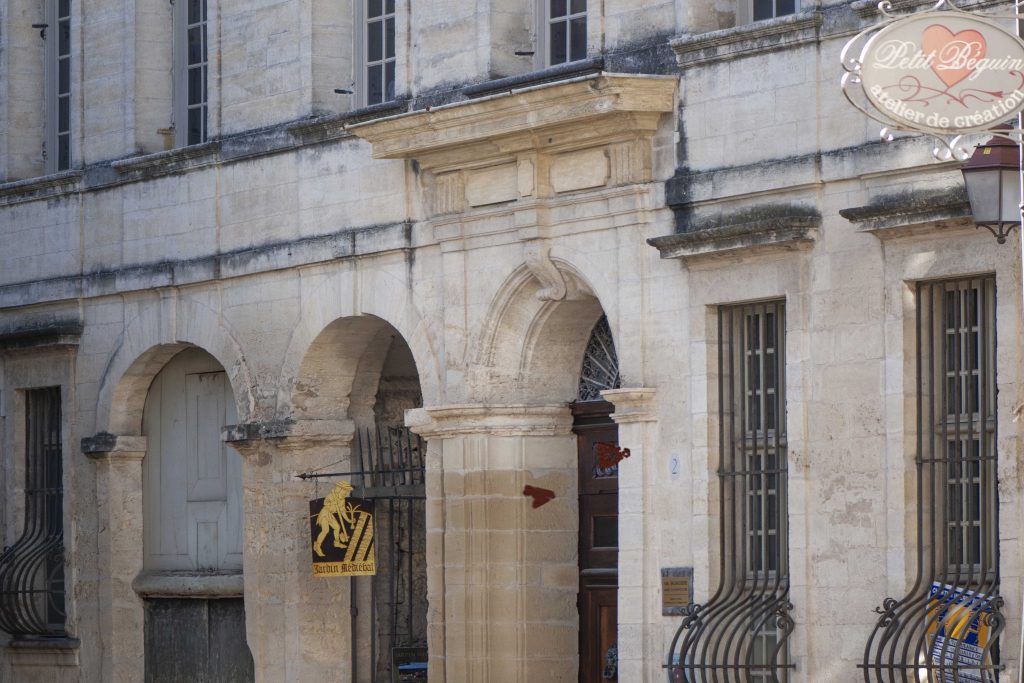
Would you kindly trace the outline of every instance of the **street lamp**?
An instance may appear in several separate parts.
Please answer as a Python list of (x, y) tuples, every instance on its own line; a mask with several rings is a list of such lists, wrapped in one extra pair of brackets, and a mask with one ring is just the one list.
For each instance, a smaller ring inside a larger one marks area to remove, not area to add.
[(1016, 142), (997, 136), (978, 147), (962, 169), (971, 210), (976, 224), (989, 230), (996, 238), (1002, 245), (1012, 230), (1021, 223), (1020, 192), (1021, 172), (1018, 146)]

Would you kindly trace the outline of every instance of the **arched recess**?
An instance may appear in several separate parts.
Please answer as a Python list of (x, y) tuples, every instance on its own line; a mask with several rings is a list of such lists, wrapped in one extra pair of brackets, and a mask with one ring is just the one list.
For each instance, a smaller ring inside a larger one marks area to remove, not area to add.
[[(96, 431), (120, 435), (141, 435), (143, 409), (148, 389), (155, 376), (174, 355), (191, 346), (202, 348), (216, 359), (224, 369), (232, 388), (239, 421), (247, 421), (256, 410), (254, 382), (244, 359), (244, 354), (234, 332), (218, 314), (197, 301), (176, 299), (172, 313), (163, 305), (146, 306), (126, 323), (117, 347), (108, 362), (101, 379), (97, 402)], [(181, 329), (168, 330), (168, 319), (182, 321)]]
[[(404, 280), (389, 272), (378, 268), (354, 266), (321, 277), (319, 281), (302, 294), (303, 299), (315, 303), (303, 307), (302, 317), (293, 332), (283, 362), (279, 383), (277, 417), (284, 419), (329, 419), (328, 414), (339, 415), (338, 409), (328, 410), (321, 400), (319, 408), (308, 401), (309, 372), (321, 352), (314, 347), (336, 348), (329, 343), (329, 334), (360, 335), (359, 327), (329, 329), (335, 321), (343, 319), (378, 319), (386, 322), (407, 344), (414, 359), (426, 405), (436, 405), (441, 400), (440, 365), (428, 322), (412, 300), (412, 289)], [(331, 384), (330, 391), (338, 391), (342, 384)], [(358, 419), (358, 412), (347, 417)]]
[[(356, 608), (350, 621), (349, 643), (332, 643), (336, 651), (346, 652), (350, 672), (339, 671), (340, 679), (361, 683), (392, 679), (392, 649), (401, 647), (408, 658), (426, 663), (427, 631), (425, 468), (425, 444), (404, 427), (404, 410), (423, 407), (423, 394), (415, 354), (397, 328), (381, 318), (371, 315), (341, 317), (327, 324), (314, 339), (298, 365), (287, 415), (321, 438), (335, 428), (356, 430), (351, 445), (333, 447), (327, 471), (342, 472), (307, 485), (310, 499), (327, 494), (339, 481), (348, 481), (353, 488), (344, 496), (359, 509), (374, 506), (373, 535), (377, 566), (376, 576), (350, 577), (348, 603)], [(320, 550), (332, 546), (329, 528), (322, 525), (323, 541)], [(318, 584), (316, 590), (336, 590), (332, 585)]]

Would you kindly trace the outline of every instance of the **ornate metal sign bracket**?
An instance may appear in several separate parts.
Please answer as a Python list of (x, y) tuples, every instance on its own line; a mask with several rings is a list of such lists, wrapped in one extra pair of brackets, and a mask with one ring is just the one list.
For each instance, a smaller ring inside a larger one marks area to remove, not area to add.
[(968, 159), (973, 151), (969, 142), (977, 136), (999, 136), (1020, 144), (1024, 133), (1016, 117), (1024, 107), (1024, 41), (995, 22), (999, 19), (1018, 19), (1024, 0), (1016, 3), (1016, 16), (978, 16), (960, 9), (947, 0), (939, 0), (927, 9), (898, 17), (889, 0), (877, 4), (883, 20), (857, 34), (844, 47), (841, 54), (842, 67), (841, 90), (851, 105), (881, 125), (880, 138), (891, 143), (895, 132), (924, 133), (936, 141), (932, 154), (941, 161)]

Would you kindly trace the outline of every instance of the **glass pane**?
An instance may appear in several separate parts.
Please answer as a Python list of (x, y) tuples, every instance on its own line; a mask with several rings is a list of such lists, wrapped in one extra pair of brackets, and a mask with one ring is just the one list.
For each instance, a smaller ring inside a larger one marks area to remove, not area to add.
[(367, 0), (367, 18), (372, 18), (381, 16), (382, 12), (382, 0)]
[(382, 67), (380, 65), (370, 66), (367, 70), (367, 104), (376, 104), (383, 101)]
[(557, 22), (551, 24), (549, 34), (550, 63), (554, 65), (567, 62), (566, 39), (566, 22)]
[(367, 23), (367, 57), (368, 61), (381, 61), (383, 52), (383, 22), (379, 21)]
[(58, 17), (66, 17), (70, 16), (70, 0), (59, 0), (58, 7)]
[(617, 547), (618, 530), (617, 523), (617, 517), (613, 516), (595, 516), (593, 519), (593, 534), (592, 543), (593, 547), (609, 548), (610, 547)]
[(395, 62), (392, 61), (385, 64), (385, 98), (387, 102), (395, 99)]
[(70, 168), (70, 135), (63, 135), (58, 138), (58, 170), (66, 170)]
[(187, 11), (187, 22), (190, 24), (194, 24), (205, 20), (205, 15), (204, 0), (188, 0)]
[(61, 59), (58, 63), (58, 87), (60, 91), (67, 92), (70, 84), (70, 59)]
[(755, 21), (770, 18), (773, 16), (773, 4), (772, 0), (754, 0), (753, 7), (753, 18)]
[(586, 11), (587, 7), (586, 0), (571, 0), (571, 13), (581, 13)]
[(795, 12), (795, 5), (794, 0), (776, 0), (776, 16), (782, 16), (792, 14)]
[(203, 59), (203, 27), (195, 27), (189, 29), (187, 33), (187, 57), (189, 65), (202, 63)]
[(387, 0), (386, 5), (386, 12), (392, 15), (395, 11), (395, 0)]
[(59, 28), (58, 55), (66, 55), (70, 54), (70, 21), (59, 21)]
[(565, 16), (567, 13), (567, 4), (566, 0), (551, 0), (550, 5), (550, 17), (552, 18)]
[(395, 58), (395, 21), (393, 17), (386, 20), (385, 29), (385, 37), (386, 51), (385, 53), (387, 58)]
[(67, 132), (70, 128), (70, 97), (61, 97), (58, 101), (58, 119), (57, 123), (58, 127), (58, 132)]
[(203, 102), (203, 88), (202, 69), (198, 68), (188, 69), (188, 99), (187, 101), (189, 105), (199, 104)]
[(188, 144), (197, 144), (204, 141), (204, 123), (205, 107), (196, 107), (188, 110)]
[(570, 59), (573, 61), (583, 60), (586, 56), (587, 47), (586, 42), (586, 17), (572, 20), (571, 25), (571, 37), (570, 35), (571, 50)]

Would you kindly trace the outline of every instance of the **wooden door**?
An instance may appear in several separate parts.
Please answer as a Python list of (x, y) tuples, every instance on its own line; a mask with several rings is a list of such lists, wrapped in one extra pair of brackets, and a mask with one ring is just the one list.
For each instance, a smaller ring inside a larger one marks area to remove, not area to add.
[(573, 404), (574, 430), (577, 436), (579, 477), (579, 584), (578, 605), (580, 617), (579, 665), (579, 683), (597, 683), (605, 681), (617, 681), (617, 623), (618, 489), (617, 466), (603, 468), (598, 460), (599, 444), (617, 446), (617, 427), (609, 417), (613, 406), (605, 401), (591, 401)]

